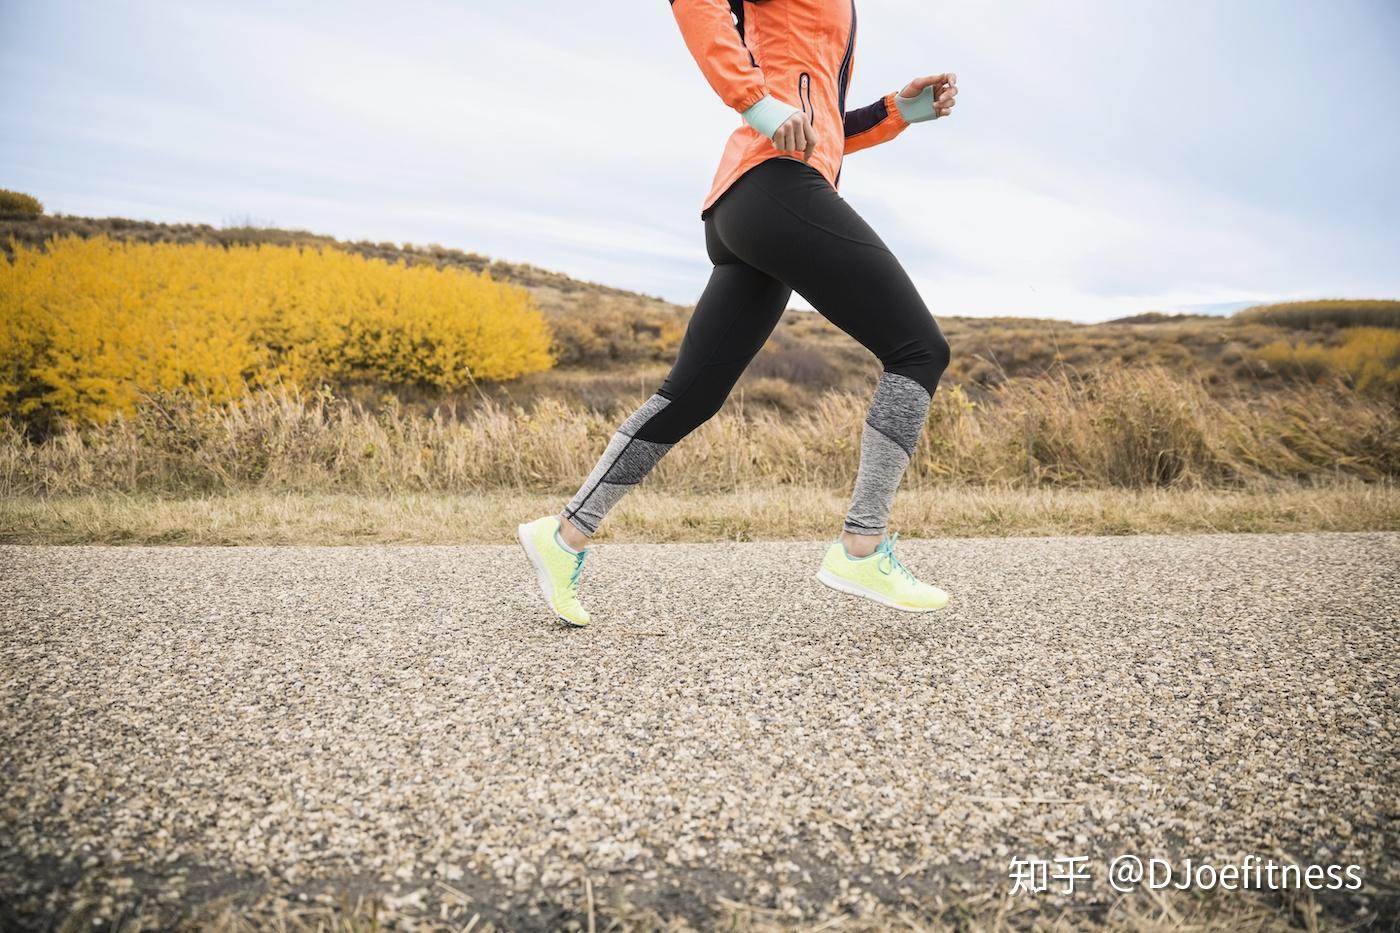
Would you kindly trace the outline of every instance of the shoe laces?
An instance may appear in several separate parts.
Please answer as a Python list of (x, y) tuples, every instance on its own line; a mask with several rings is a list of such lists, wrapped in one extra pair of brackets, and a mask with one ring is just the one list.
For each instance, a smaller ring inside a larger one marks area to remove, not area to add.
[(572, 593), (576, 595), (587, 550), (580, 550), (575, 556), (575, 564), (569, 580), (569, 588)]
[(894, 533), (885, 538), (877, 545), (876, 552), (879, 556), (877, 560), (877, 568), (883, 573), (888, 575), (897, 571), (911, 582), (918, 582), (916, 577), (899, 559), (894, 553), (893, 548), (899, 533)]

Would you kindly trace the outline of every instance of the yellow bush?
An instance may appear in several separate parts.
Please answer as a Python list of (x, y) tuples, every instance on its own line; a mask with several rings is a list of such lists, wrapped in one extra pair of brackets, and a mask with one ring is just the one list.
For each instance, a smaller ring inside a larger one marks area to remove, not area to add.
[(1400, 331), (1382, 327), (1356, 327), (1342, 330), (1340, 343), (1333, 345), (1300, 341), (1296, 343), (1280, 340), (1261, 348), (1257, 354), (1260, 359), (1280, 371), (1298, 373), (1313, 379), (1332, 374), (1346, 376), (1360, 390), (1400, 390)]
[(101, 421), (116, 412), (130, 412), (142, 392), (190, 389), (217, 403), (240, 395), (246, 386), (362, 381), (458, 389), (476, 380), (502, 380), (550, 367), (548, 326), (525, 290), (464, 270), (392, 264), (339, 251), (265, 245), (224, 248), (207, 244), (148, 244), (67, 237), (35, 250), (12, 242), (14, 259), (0, 264), (0, 408), (35, 422), (60, 416), (86, 422)]
[(5, 189), (0, 189), (0, 215), (19, 215), (31, 217), (36, 217), (43, 214), (42, 203), (30, 195)]

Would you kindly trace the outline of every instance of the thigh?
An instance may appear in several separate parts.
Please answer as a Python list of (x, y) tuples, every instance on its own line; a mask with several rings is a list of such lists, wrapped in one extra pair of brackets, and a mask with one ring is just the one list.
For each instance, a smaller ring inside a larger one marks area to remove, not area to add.
[(675, 362), (658, 393), (670, 403), (647, 423), (643, 439), (672, 444), (718, 409), (754, 355), (760, 350), (780, 319), (791, 296), (791, 288), (767, 274), (723, 253), (723, 247), (716, 242), (710, 244), (712, 258), (730, 260), (717, 263), (690, 319)]
[(814, 169), (791, 160), (769, 160), (774, 169), (742, 178), (731, 193), (741, 195), (716, 210), (718, 235), (737, 256), (795, 289), (818, 311), (884, 361), (901, 358), (911, 347), (946, 346), (942, 333), (906, 271), (877, 234)]

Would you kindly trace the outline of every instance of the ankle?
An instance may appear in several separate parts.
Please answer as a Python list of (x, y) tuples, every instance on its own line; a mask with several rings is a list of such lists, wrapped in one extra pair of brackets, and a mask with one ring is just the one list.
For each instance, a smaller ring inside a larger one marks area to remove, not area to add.
[(586, 549), (590, 542), (589, 538), (564, 516), (560, 514), (559, 519), (560, 524), (557, 533), (560, 540), (571, 549), (578, 551)]
[(884, 535), (862, 535), (843, 530), (840, 539), (848, 557), (855, 558), (861, 558), (874, 553)]

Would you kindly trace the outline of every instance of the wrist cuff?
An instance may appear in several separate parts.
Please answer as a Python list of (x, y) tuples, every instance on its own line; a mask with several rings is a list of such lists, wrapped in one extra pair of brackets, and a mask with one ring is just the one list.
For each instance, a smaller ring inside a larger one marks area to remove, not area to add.
[(913, 123), (936, 119), (937, 115), (934, 109), (934, 86), (926, 87), (917, 95), (909, 99), (899, 94), (895, 94), (895, 103), (901, 114), (907, 122)]
[(793, 115), (799, 112), (798, 109), (781, 101), (769, 94), (742, 112), (744, 122), (766, 137), (771, 139), (778, 128)]

